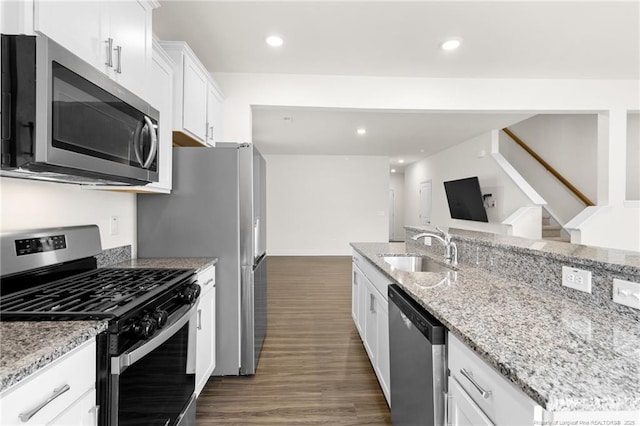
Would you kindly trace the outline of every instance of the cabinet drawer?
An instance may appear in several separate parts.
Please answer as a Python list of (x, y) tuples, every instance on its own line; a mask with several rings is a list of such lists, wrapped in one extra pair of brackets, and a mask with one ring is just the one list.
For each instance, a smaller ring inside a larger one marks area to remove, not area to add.
[[(0, 425), (32, 425), (48, 423), (70, 406), (89, 390), (95, 388), (96, 348), (95, 340), (91, 340), (66, 354), (9, 389), (0, 394), (0, 404), (1, 410)], [(64, 388), (66, 384), (69, 388), (43, 407), (26, 422), (20, 421), (20, 414), (28, 413), (54, 394), (54, 390)]]
[(199, 272), (197, 277), (198, 283), (201, 287), (201, 293), (204, 294), (214, 287), (215, 283), (215, 266), (211, 266)]
[(362, 255), (356, 251), (353, 251), (353, 261), (360, 269), (382, 296), (386, 302), (388, 298), (388, 287), (393, 281), (384, 274), (374, 265)]
[[(537, 405), (530, 398), (508, 381), (453, 335), (448, 333), (448, 363), (451, 376), (455, 379), (478, 406), (496, 425), (531, 425), (536, 413), (535, 409)], [(481, 390), (488, 392), (485, 396), (481, 396)], [(472, 379), (477, 385), (472, 384)]]

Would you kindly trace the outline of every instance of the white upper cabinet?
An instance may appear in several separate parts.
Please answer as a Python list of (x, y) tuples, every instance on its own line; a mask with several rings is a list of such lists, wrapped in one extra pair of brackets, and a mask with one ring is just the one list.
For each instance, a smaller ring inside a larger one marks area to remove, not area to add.
[(207, 92), (207, 143), (214, 146), (216, 142), (221, 142), (223, 134), (223, 100), (222, 96), (215, 86), (209, 81)]
[(181, 83), (183, 88), (183, 96), (182, 109), (177, 109), (177, 112), (181, 113), (183, 131), (190, 134), (200, 141), (206, 141), (207, 135), (207, 78), (196, 61), (186, 54), (183, 58), (183, 82), (176, 82), (178, 91)]
[(103, 15), (103, 10), (107, 6), (102, 2), (55, 1), (37, 0), (34, 5), (34, 30), (46, 35), (85, 61), (104, 71), (103, 63), (106, 53), (106, 45), (102, 39)]
[(147, 77), (151, 62), (152, 40), (152, 9), (156, 6), (155, 2), (131, 0), (106, 0), (85, 2), (36, 0), (34, 4), (34, 30), (46, 35), (98, 69), (104, 72), (127, 89), (144, 99), (148, 93)]
[(173, 144), (180, 146), (212, 146), (222, 138), (223, 107), (223, 96), (208, 72), (185, 42), (177, 41), (162, 41), (161, 44), (175, 62), (174, 75)]
[(113, 40), (110, 53), (112, 66), (108, 66), (107, 48), (104, 49), (106, 59), (105, 64), (108, 74), (122, 85), (144, 99), (155, 89), (147, 90), (147, 77), (151, 63), (152, 49), (151, 15), (152, 9), (147, 2), (129, 1), (109, 1), (105, 3), (106, 11), (103, 15), (104, 22), (102, 39), (109, 45), (109, 39)]

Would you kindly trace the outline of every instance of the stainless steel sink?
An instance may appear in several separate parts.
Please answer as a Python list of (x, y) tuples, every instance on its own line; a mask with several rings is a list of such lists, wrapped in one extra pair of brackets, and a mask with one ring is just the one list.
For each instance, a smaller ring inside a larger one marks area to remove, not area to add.
[(383, 255), (381, 258), (393, 268), (407, 272), (446, 272), (453, 271), (453, 269), (435, 261), (429, 257), (416, 255)]

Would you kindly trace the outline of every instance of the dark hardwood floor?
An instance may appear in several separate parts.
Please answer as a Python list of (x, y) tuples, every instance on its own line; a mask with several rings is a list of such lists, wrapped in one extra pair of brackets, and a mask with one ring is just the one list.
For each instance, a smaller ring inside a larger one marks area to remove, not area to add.
[(268, 329), (256, 375), (248, 377), (212, 377), (197, 400), (197, 425), (390, 425), (390, 412), (351, 317), (351, 257), (327, 257), (270, 257), (268, 261)]

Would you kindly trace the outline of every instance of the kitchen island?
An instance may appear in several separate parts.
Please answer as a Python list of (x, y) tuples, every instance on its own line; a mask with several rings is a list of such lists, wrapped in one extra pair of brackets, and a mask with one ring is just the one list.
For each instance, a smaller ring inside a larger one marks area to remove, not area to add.
[[(521, 281), (505, 277), (498, 272), (462, 263), (452, 268), (454, 272), (445, 273), (423, 272), (406, 272), (393, 268), (383, 260), (381, 254), (404, 255), (411, 253), (428, 255), (442, 262), (442, 247), (437, 243), (427, 249), (416, 243), (353, 243), (352, 247), (447, 327), (449, 331), (504, 377), (548, 412), (624, 412), (640, 410), (640, 324), (632, 312), (621, 313), (576, 301), (544, 288), (538, 288), (526, 282), (530, 277)], [(626, 271), (636, 266), (622, 266)], [(531, 270), (524, 273), (536, 275)]]

